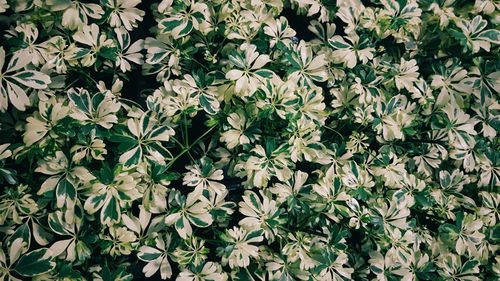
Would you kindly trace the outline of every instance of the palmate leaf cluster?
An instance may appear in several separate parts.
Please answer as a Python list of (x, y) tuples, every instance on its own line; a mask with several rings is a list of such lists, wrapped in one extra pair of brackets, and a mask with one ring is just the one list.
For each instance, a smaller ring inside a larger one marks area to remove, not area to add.
[(0, 240), (0, 280), (126, 280), (151, 278), (184, 281), (231, 280), (499, 280), (500, 205), (499, 92), (500, 3), (495, 0), (286, 0), (174, 0), (152, 1), (128, 0), (0, 0)]

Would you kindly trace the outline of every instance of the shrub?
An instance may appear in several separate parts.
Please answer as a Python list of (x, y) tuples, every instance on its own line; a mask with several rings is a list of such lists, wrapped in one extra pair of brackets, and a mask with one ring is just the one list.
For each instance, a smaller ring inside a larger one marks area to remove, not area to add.
[(147, 277), (182, 281), (231, 280), (498, 280), (500, 273), (499, 242), (500, 200), (499, 109), (498, 96), (500, 87), (498, 22), (500, 5), (494, 0), (341, 0), (337, 1), (315, 0), (165, 0), (161, 1), (115, 0), (86, 1), (74, 0), (0, 0), (1, 41), (0, 46), (0, 222), (0, 279), (5, 280), (141, 280)]

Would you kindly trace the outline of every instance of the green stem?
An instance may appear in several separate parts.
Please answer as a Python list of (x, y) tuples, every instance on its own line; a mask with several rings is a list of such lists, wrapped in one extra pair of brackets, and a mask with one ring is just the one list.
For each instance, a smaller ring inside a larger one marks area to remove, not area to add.
[(216, 127), (214, 126), (212, 127), (211, 127), (202, 135), (198, 138), (191, 144), (189, 148), (193, 147), (195, 145), (200, 141)]
[(438, 144), (444, 146), (448, 145), (442, 141), (437, 140), (423, 139), (407, 139), (404, 141), (414, 143), (423, 143)]
[(176, 156), (167, 164), (167, 169), (168, 169), (174, 164), (176, 160), (180, 158), (183, 154), (188, 153), (191, 148), (208, 135), (215, 127), (214, 125), (214, 127), (210, 127), (207, 131), (198, 138), (190, 145), (186, 147)]
[(326, 125), (324, 125), (324, 127), (335, 133), (339, 136), (341, 137), (343, 143), (344, 139), (342, 134), (341, 134), (336, 130)]
[(171, 137), (172, 141), (173, 139), (175, 143), (176, 142), (183, 150), (186, 149), (186, 146), (179, 141), (179, 140), (174, 137)]
[(65, 85), (65, 90), (67, 90), (73, 86), (77, 81), (78, 83), (78, 79), (76, 79), (74, 80), (66, 86)]
[(188, 149), (186, 150), (188, 151), (186, 151), (189, 157), (192, 162), (195, 162), (195, 160), (193, 156), (192, 155), (189, 150), (189, 146), (186, 146), (179, 141), (179, 140), (174, 137), (171, 138), (184, 150)]
[(82, 74), (83, 75), (88, 79), (91, 80), (94, 84), (95, 87), (98, 84), (96, 80), (95, 80), (86, 72), (84, 70), (78, 69), (78, 73)]
[(184, 112), (182, 113), (183, 119), (183, 130), (185, 145), (187, 147), (189, 146), (188, 129), (186, 114)]
[(191, 61), (196, 63), (206, 70), (208, 72), (210, 71), (208, 67), (207, 67), (196, 59), (191, 55), (190, 55), (186, 53), (182, 53), (183, 55)]
[(122, 100), (130, 103), (135, 105), (136, 106), (140, 109), (143, 110), (142, 106), (136, 102), (132, 100), (126, 98), (120, 97), (119, 100), (122, 101)]
[(196, 161), (188, 149), (187, 154), (188, 156), (193, 163), (196, 162)]

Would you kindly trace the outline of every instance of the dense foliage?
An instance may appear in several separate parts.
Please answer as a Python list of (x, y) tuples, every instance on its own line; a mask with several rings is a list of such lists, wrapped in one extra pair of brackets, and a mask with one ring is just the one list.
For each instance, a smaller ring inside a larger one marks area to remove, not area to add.
[(0, 0), (0, 280), (142, 280), (146, 277), (184, 281), (219, 280), (496, 280), (500, 279), (500, 147), (497, 131), (500, 127), (499, 6), (498, 0), (210, 0), (174, 0), (152, 1), (126, 0)]

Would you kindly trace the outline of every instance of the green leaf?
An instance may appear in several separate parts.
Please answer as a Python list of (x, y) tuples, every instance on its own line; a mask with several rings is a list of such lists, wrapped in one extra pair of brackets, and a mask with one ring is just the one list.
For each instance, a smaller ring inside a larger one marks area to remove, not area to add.
[(142, 158), (142, 150), (141, 146), (137, 146), (132, 149), (122, 154), (119, 159), (119, 162), (124, 164), (124, 166), (129, 166), (134, 165), (139, 163), (139, 162)]
[(200, 104), (202, 107), (207, 113), (212, 115), (218, 112), (220, 105), (218, 100), (214, 97), (210, 95), (204, 94), (203, 94), (199, 96)]
[(99, 173), (99, 178), (101, 182), (105, 184), (109, 184), (113, 182), (114, 176), (113, 170), (111, 168), (106, 162), (100, 170)]
[(274, 73), (271, 71), (266, 69), (263, 69), (256, 71), (255, 74), (260, 76), (264, 78), (270, 78), (272, 77)]
[(27, 277), (31, 277), (45, 273), (51, 271), (55, 267), (56, 263), (52, 259), (52, 252), (47, 248), (43, 248), (28, 253), (22, 256), (17, 263), (14, 269), (19, 274)]
[(439, 231), (441, 234), (442, 239), (450, 244), (450, 247), (453, 243), (457, 238), (459, 234), (459, 231), (455, 225), (448, 224), (444, 224), (439, 227)]
[(139, 251), (137, 255), (140, 260), (148, 262), (152, 261), (156, 259), (162, 255), (162, 253), (158, 250), (154, 248), (147, 246), (143, 246), (139, 248)]
[(193, 223), (192, 224), (198, 227), (207, 227), (211, 224), (210, 223), (203, 220), (195, 216), (189, 215), (188, 216), (189, 220)]
[(487, 21), (483, 19), (480, 15), (476, 15), (478, 16), (474, 17), (470, 24), (470, 26), (471, 34), (475, 34), (480, 31), (484, 29), (487, 25)]
[(341, 42), (343, 41), (341, 37), (337, 36), (339, 37), (333, 37), (336, 39), (329, 39), (328, 42), (331, 46), (337, 49), (346, 49), (352, 47), (344, 41), (345, 42)]
[(69, 205), (73, 205), (76, 199), (77, 192), (76, 189), (71, 182), (68, 181), (67, 178), (63, 178), (58, 184), (56, 188), (56, 194), (57, 206), (58, 208), (62, 208), (65, 204), (65, 203)]
[(31, 231), (29, 226), (28, 223), (24, 223), (16, 229), (16, 230), (9, 238), (9, 244), (13, 242), (16, 239), (21, 238), (26, 244), (28, 248), (30, 247), (31, 237)]
[(102, 58), (103, 57), (112, 61), (116, 61), (117, 56), (116, 51), (117, 53), (117, 49), (116, 48), (108, 47), (102, 47), (99, 52), (99, 54)]
[(68, 90), (68, 96), (73, 103), (75, 104), (78, 109), (85, 113), (90, 114), (91, 110), (90, 109), (90, 97), (88, 91), (81, 91), (79, 94), (78, 92), (74, 90), (70, 90), (69, 92)]
[(177, 37), (181, 37), (189, 34), (193, 28), (193, 25), (191, 21), (187, 21), (185, 24), (184, 28), (182, 28), (179, 32)]
[(173, 19), (168, 19), (168, 18), (160, 22), (160, 26), (164, 27), (161, 30), (162, 32), (167, 33), (171, 31), (175, 28), (183, 23), (183, 20)]
[(119, 203), (117, 199), (113, 196), (109, 195), (110, 198), (106, 201), (101, 211), (101, 221), (103, 224), (116, 223), (120, 221), (120, 217), (121, 213)]
[(500, 44), (500, 31), (492, 29), (488, 30), (486, 30), (480, 33), (477, 37), (478, 38), (486, 40), (491, 42), (495, 44)]
[(247, 240), (247, 241), (252, 239), (255, 238), (262, 236), (263, 232), (263, 230), (261, 229), (257, 229), (259, 230), (254, 230), (250, 232), (246, 235), (245, 240)]
[(57, 211), (48, 215), (48, 224), (51, 230), (60, 235), (72, 235), (71, 231), (67, 229), (67, 225), (64, 222), (63, 217), (63, 213), (59, 211)]
[[(17, 179), (16, 174), (17, 174), (15, 170), (7, 169), (0, 168), (0, 176), (8, 183), (12, 185), (16, 184), (17, 183)], [(0, 183), (2, 183), (3, 182), (1, 178), (0, 179)]]
[(14, 80), (28, 87), (30, 87), (36, 89), (45, 89), (51, 82), (50, 76), (40, 72), (28, 70), (27, 70), (20, 72), (13, 76), (11, 76)]
[(461, 272), (461, 274), (471, 274), (478, 273), (480, 269), (476, 268), (479, 263), (477, 260), (470, 260), (466, 262), (465, 263), (462, 267)]
[(94, 214), (96, 212), (104, 205), (106, 197), (106, 193), (102, 194), (96, 195), (94, 195), (88, 198), (85, 203), (84, 205), (84, 209), (90, 214)]

